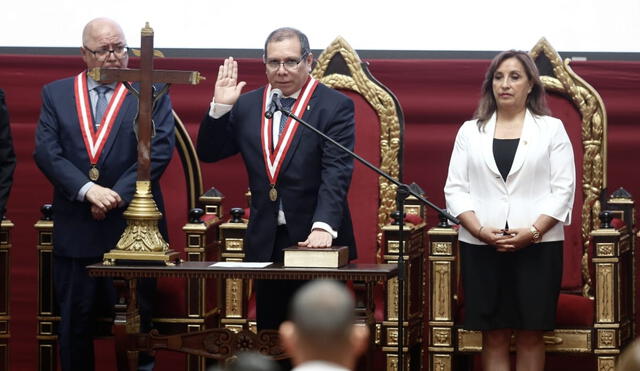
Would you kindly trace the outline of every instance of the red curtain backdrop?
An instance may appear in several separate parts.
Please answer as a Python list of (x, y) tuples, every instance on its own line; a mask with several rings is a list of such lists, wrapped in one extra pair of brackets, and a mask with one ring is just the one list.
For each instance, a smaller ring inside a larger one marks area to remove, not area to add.
[[(51, 186), (37, 168), (32, 158), (34, 147), (34, 133), (39, 115), (41, 86), (54, 80), (74, 75), (84, 67), (79, 56), (48, 56), (0, 55), (0, 88), (5, 90), (11, 117), (11, 126), (18, 162), (14, 183), (6, 214), (15, 224), (11, 254), (11, 328), (10, 355), (11, 369), (34, 369), (36, 349), (36, 234), (33, 225), (40, 216), (40, 206), (51, 201)], [(473, 114), (488, 60), (368, 60), (373, 75), (395, 93), (405, 113), (404, 152), (404, 181), (420, 184), (432, 202), (444, 206), (443, 189), (451, 150), (458, 127)], [(637, 155), (632, 155), (640, 142), (640, 62), (585, 61), (572, 63), (574, 71), (597, 89), (605, 103), (608, 115), (608, 178), (609, 192), (622, 186), (636, 196), (640, 191), (640, 176), (636, 175)], [(187, 126), (194, 140), (200, 120), (208, 108), (220, 59), (205, 59), (167, 58), (156, 61), (156, 67), (184, 70), (199, 70), (208, 80), (198, 86), (173, 86), (170, 92), (175, 109)], [(245, 206), (246, 176), (240, 157), (236, 156), (219, 163), (203, 165), (205, 189), (213, 185), (225, 194), (224, 208)], [(186, 221), (185, 188), (178, 157), (174, 157), (167, 174), (176, 174), (163, 177), (165, 200), (168, 204), (167, 215), (170, 225), (170, 241), (174, 249), (183, 250), (184, 239), (181, 227)], [(247, 81), (246, 92), (265, 83), (264, 68), (259, 59), (239, 59), (239, 79)], [(103, 369), (111, 369), (112, 356), (110, 344), (99, 356), (101, 360), (108, 360)], [(172, 283), (175, 289), (166, 300), (182, 301), (181, 283)], [(158, 370), (169, 369), (172, 362), (159, 362)], [(435, 225), (436, 215), (429, 212), (429, 225)], [(353, 214), (358, 214), (358, 203), (351, 205)], [(373, 226), (363, 226), (362, 230), (368, 234)], [(578, 221), (579, 214), (574, 214), (574, 222)]]

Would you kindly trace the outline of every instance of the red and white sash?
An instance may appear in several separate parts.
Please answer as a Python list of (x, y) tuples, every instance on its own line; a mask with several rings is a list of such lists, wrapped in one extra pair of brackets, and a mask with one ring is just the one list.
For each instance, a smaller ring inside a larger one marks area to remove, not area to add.
[[(276, 147), (272, 149), (273, 139), (273, 120), (264, 117), (271, 90), (270, 83), (264, 90), (262, 113), (261, 138), (263, 152), (263, 156), (270, 184), (273, 188), (277, 181), (281, 166), (288, 151), (298, 127), (298, 122), (289, 117), (280, 136)], [(291, 111), (296, 117), (301, 117), (309, 103), (310, 99), (318, 84), (318, 81), (310, 77), (303, 87), (300, 94)]]
[(98, 162), (104, 145), (108, 138), (114, 122), (126, 97), (127, 90), (123, 83), (118, 83), (110, 100), (102, 119), (98, 131), (95, 131), (91, 111), (92, 110), (87, 88), (87, 81), (86, 70), (76, 76), (74, 85), (76, 105), (79, 121), (80, 128), (87, 152), (92, 166), (95, 166)]

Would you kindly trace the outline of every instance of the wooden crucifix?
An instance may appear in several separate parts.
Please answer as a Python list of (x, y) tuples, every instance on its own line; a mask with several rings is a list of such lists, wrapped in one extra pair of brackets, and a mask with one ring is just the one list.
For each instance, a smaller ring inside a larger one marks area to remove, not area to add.
[[(157, 82), (164, 83), (168, 85), (176, 83), (196, 85), (205, 78), (195, 71), (153, 70), (153, 58), (154, 54), (153, 41), (154, 32), (147, 22), (141, 32), (141, 53), (139, 69), (126, 69), (94, 68), (87, 74), (96, 81), (123, 82), (128, 89), (139, 98), (139, 110), (137, 119), (138, 153), (136, 191), (131, 203), (123, 215), (127, 220), (127, 226), (115, 249), (104, 255), (105, 264), (114, 264), (117, 259), (130, 260), (142, 260), (163, 261), (168, 264), (179, 259), (179, 253), (168, 249), (168, 245), (164, 240), (159, 232), (157, 224), (162, 215), (158, 210), (151, 193), (151, 152), (152, 118), (153, 103), (161, 95), (166, 93), (167, 89), (163, 89), (159, 92), (154, 92), (153, 84)], [(139, 91), (135, 90), (128, 82), (140, 81)]]
[[(137, 122), (138, 128), (138, 181), (150, 180), (150, 146), (153, 102), (158, 97), (153, 94), (153, 83), (180, 84), (190, 84), (195, 85), (206, 78), (201, 76), (199, 72), (195, 71), (153, 70), (153, 63), (153, 40), (154, 32), (147, 22), (141, 32), (141, 46), (140, 69), (93, 68), (88, 75), (97, 81), (123, 82), (129, 90), (139, 97), (139, 110)], [(134, 81), (140, 81), (139, 95), (128, 83)], [(157, 94), (164, 94), (164, 90)]]

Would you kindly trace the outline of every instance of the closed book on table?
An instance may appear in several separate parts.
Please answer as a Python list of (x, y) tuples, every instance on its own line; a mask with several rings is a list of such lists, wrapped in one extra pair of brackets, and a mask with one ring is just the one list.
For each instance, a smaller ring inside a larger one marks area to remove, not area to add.
[(334, 246), (336, 247), (324, 248), (292, 247), (284, 249), (284, 267), (328, 268), (337, 268), (346, 265), (348, 262), (349, 257), (348, 248), (345, 246)]

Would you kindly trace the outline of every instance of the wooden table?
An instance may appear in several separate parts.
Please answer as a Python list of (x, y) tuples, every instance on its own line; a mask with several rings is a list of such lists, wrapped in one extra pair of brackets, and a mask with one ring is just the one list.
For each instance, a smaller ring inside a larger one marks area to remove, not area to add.
[(234, 355), (237, 351), (251, 349), (260, 351), (277, 359), (287, 357), (279, 344), (277, 332), (272, 330), (260, 331), (259, 335), (248, 331), (236, 333), (227, 329), (213, 329), (174, 335), (162, 336), (155, 330), (147, 334), (140, 333), (140, 321), (136, 297), (137, 278), (148, 278), (172, 277), (181, 278), (252, 279), (302, 280), (327, 279), (358, 282), (364, 287), (356, 301), (356, 314), (359, 319), (373, 328), (375, 322), (374, 318), (373, 287), (376, 282), (389, 280), (397, 275), (397, 266), (393, 264), (350, 264), (340, 268), (286, 268), (279, 264), (273, 264), (264, 268), (210, 267), (215, 262), (185, 262), (172, 266), (142, 266), (93, 264), (87, 267), (90, 277), (112, 277), (118, 293), (118, 299), (115, 306), (115, 314), (113, 330), (115, 338), (118, 370), (133, 370), (137, 369), (138, 352), (165, 349), (217, 359), (224, 359)]

